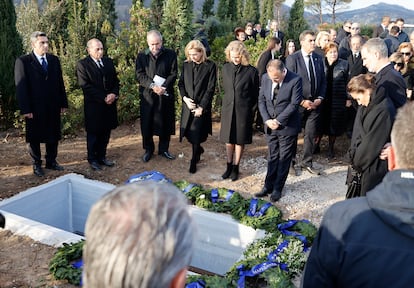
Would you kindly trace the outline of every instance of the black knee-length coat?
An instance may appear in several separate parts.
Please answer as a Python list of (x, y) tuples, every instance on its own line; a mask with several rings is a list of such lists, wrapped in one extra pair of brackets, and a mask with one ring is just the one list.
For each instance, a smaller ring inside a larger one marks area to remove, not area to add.
[(112, 93), (119, 96), (119, 82), (112, 59), (105, 57), (102, 58), (103, 68), (99, 68), (91, 57), (89, 56), (77, 62), (77, 71), (78, 85), (82, 88), (84, 96), (84, 103), (85, 125), (86, 131), (92, 133), (99, 133), (113, 129), (115, 129), (118, 125), (116, 101), (109, 105), (105, 103), (105, 99), (108, 94)]
[(61, 66), (58, 57), (51, 54), (46, 54), (49, 71), (45, 72), (33, 52), (20, 57), (15, 61), (15, 76), (16, 94), (21, 115), (31, 113), (33, 113), (33, 119), (26, 118), (26, 142), (32, 142), (49, 143), (56, 142), (61, 139), (61, 108), (68, 108), (68, 103), (63, 80)]
[(203, 114), (199, 117), (195, 117), (183, 100), (182, 106), (182, 110), (180, 126), (180, 142), (185, 136), (189, 141), (191, 143), (202, 143), (206, 141), (208, 134), (212, 135), (212, 129), (211, 108), (217, 80), (217, 71), (216, 64), (209, 60), (199, 64), (192, 62), (184, 62), (181, 75), (178, 84), (181, 97), (188, 97), (194, 100), (195, 104), (203, 108)]
[(259, 90), (259, 76), (256, 68), (250, 65), (235, 65), (232, 63), (227, 63), (223, 65), (222, 73), (223, 79), (224, 95), (222, 103), (220, 139), (226, 143), (237, 144), (241, 145), (246, 144), (251, 144), (252, 138), (253, 108), (258, 98)]

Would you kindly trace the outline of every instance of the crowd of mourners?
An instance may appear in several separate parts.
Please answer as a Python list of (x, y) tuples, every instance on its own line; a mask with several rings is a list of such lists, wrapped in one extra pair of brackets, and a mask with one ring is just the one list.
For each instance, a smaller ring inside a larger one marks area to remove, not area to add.
[[(410, 287), (414, 281), (412, 273), (405, 273), (413, 262), (414, 216), (414, 153), (411, 144), (414, 139), (412, 124), (414, 120), (414, 103), (405, 103), (412, 98), (414, 32), (409, 37), (404, 31), (404, 20), (384, 17), (371, 38), (361, 35), (360, 23), (346, 21), (339, 31), (303, 31), (297, 39), (285, 39), (277, 21), (271, 21), (268, 29), (250, 23), (235, 29), (235, 39), (225, 47), (226, 62), (221, 71), (224, 94), (222, 101), (220, 139), (225, 144), (227, 161), (222, 178), (236, 181), (239, 177), (239, 166), (245, 146), (252, 143), (254, 129), (264, 134), (268, 145), (268, 166), (263, 188), (255, 197), (268, 197), (273, 202), (280, 200), (288, 174), (298, 175), (303, 171), (320, 175), (313, 162), (313, 154), (322, 152), (320, 142), (323, 135), (328, 136), (328, 158), (335, 158), (335, 139), (345, 133), (350, 138), (347, 198), (354, 198), (337, 203), (327, 211), (312, 247), (302, 280), (302, 287)], [(86, 226), (85, 283), (86, 287), (183, 287), (193, 245), (193, 230), (183, 194), (170, 184), (162, 183), (118, 187), (94, 205)], [(176, 158), (169, 150), (170, 138), (175, 132), (175, 85), (177, 78), (182, 104), (179, 141), (186, 138), (193, 148), (188, 172), (195, 174), (204, 149), (201, 145), (212, 132), (212, 103), (217, 83), (217, 65), (208, 58), (211, 53), (204, 31), (200, 30), (185, 48), (186, 59), (179, 71), (176, 52), (163, 46), (162, 34), (155, 29), (147, 33), (148, 50), (140, 51), (136, 59), (136, 78), (139, 85), (141, 133), (144, 152), (142, 162), (149, 162), (155, 155), (154, 135), (159, 137), (157, 154), (169, 160)], [(59, 58), (48, 53), (49, 43), (46, 33), (35, 31), (31, 36), (32, 52), (17, 59), (15, 66), (15, 82), (20, 111), (26, 121), (26, 138), (33, 163), (33, 174), (44, 177), (40, 145), (46, 143), (45, 169), (65, 170), (56, 160), (59, 141), (61, 137), (60, 118), (68, 106)], [(76, 68), (78, 83), (83, 92), (88, 162), (94, 171), (116, 165), (105, 156), (111, 132), (118, 125), (116, 104), (119, 98), (119, 81), (112, 59), (105, 56), (102, 42), (94, 37), (87, 42), (88, 56), (78, 61)], [(248, 50), (243, 41), (263, 37), (269, 43), (254, 66), (251, 62)], [(297, 154), (298, 134), (303, 131), (303, 152), (300, 158)], [(4, 226), (4, 218), (0, 216), (0, 226)]]

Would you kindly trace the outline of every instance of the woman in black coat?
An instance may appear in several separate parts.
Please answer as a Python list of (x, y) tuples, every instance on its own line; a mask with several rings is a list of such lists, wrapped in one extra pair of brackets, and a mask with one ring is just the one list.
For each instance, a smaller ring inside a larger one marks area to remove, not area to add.
[(234, 181), (238, 179), (239, 171), (239, 164), (244, 149), (244, 145), (252, 143), (252, 134), (253, 108), (258, 98), (259, 88), (259, 78), (257, 69), (249, 64), (249, 54), (244, 44), (239, 41), (231, 41), (225, 50), (227, 63), (223, 64), (223, 77), (224, 95), (222, 103), (221, 122), (220, 139), (226, 143), (227, 164), (227, 168), (225, 172), (222, 176), (223, 179), (230, 178)]
[(351, 146), (348, 152), (352, 167), (357, 172), (361, 174), (361, 188), (360, 195), (354, 196), (363, 196), (381, 182), (388, 170), (388, 166), (387, 161), (379, 158), (385, 144), (390, 142), (390, 135), (393, 123), (395, 118), (396, 110), (391, 100), (385, 95), (380, 96), (375, 94), (376, 87), (374, 75), (369, 74), (361, 74), (352, 78), (347, 86), (348, 92), (359, 104), (359, 108), (353, 129), (359, 133), (353, 133), (351, 141)]
[(346, 127), (346, 111), (347, 93), (346, 88), (348, 77), (349, 66), (347, 61), (338, 58), (338, 46), (333, 42), (331, 42), (326, 45), (324, 52), (325, 52), (325, 72), (327, 83), (326, 95), (323, 102), (321, 114), (321, 119), (322, 135), (328, 135), (329, 139), (328, 158), (332, 158), (335, 156), (334, 147), (336, 137), (342, 135)]
[(180, 143), (185, 136), (192, 145), (192, 158), (190, 164), (189, 173), (196, 173), (196, 163), (200, 160), (200, 156), (204, 151), (200, 144), (206, 141), (208, 134), (212, 134), (212, 126), (211, 111), (212, 101), (216, 85), (216, 67), (215, 63), (207, 59), (205, 47), (199, 40), (192, 40), (187, 45), (185, 49), (186, 60), (183, 64), (182, 72), (178, 84), (181, 96), (183, 101), (180, 128)]

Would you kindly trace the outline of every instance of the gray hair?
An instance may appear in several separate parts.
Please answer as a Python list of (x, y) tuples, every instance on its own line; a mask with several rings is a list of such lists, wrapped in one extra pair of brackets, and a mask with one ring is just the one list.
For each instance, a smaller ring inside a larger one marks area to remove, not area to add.
[(369, 39), (363, 46), (362, 49), (366, 49), (367, 53), (370, 54), (378, 51), (380, 58), (388, 58), (388, 50), (387, 45), (386, 45), (384, 40), (380, 38), (371, 38), (373, 39)]
[(161, 41), (163, 40), (162, 35), (159, 31), (154, 29), (155, 30), (151, 30), (147, 32), (147, 40), (149, 36), (154, 36), (158, 37)]
[(148, 181), (130, 184), (116, 188), (105, 196), (93, 206), (87, 220), (85, 232), (86, 244), (83, 255), (85, 265), (83, 278), (85, 287), (110, 287), (114, 288), (127, 287), (169, 287), (177, 273), (188, 266), (192, 256), (194, 233), (193, 223), (188, 211), (186, 200), (182, 193), (173, 184)]
[(412, 149), (412, 144), (414, 141), (414, 129), (412, 129), (412, 124), (414, 120), (414, 102), (408, 102), (398, 110), (397, 115), (395, 119), (391, 133), (391, 142), (395, 152), (395, 159), (399, 169), (414, 169), (414, 149)]
[(31, 43), (33, 43), (37, 41), (37, 38), (42, 36), (47, 37), (46, 33), (39, 31), (35, 31), (31, 33), (30, 38)]

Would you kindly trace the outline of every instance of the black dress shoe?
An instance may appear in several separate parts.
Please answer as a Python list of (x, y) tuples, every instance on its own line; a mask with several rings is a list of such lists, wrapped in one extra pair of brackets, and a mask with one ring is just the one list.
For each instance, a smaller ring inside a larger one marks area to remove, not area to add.
[(91, 163), (90, 161), (90, 166), (94, 171), (98, 171), (102, 170), (101, 166), (97, 163), (99, 162), (93, 161)]
[(304, 165), (303, 164), (302, 169), (303, 169), (308, 171), (309, 173), (317, 175), (320, 175), (320, 171), (317, 170), (310, 166)]
[(114, 166), (115, 163), (114, 162), (109, 160), (105, 158), (105, 159), (100, 160), (97, 162), (101, 165), (105, 165), (104, 166), (110, 167)]
[(64, 167), (63, 167), (56, 162), (50, 164), (46, 164), (45, 168), (48, 169), (58, 171), (63, 171), (64, 169)]
[(158, 154), (165, 158), (170, 160), (174, 160), (175, 158), (175, 156), (171, 154), (167, 151), (163, 152), (161, 152)]
[(254, 196), (257, 197), (265, 197), (271, 193), (269, 189), (265, 188), (264, 187), (261, 191), (261, 192), (255, 194)]
[(148, 150), (146, 150), (142, 158), (143, 160), (143, 162), (147, 162), (151, 159), (153, 152)]
[(279, 200), (281, 198), (282, 194), (280, 191), (278, 191), (274, 190), (270, 196), (270, 198), (271, 202), (275, 202)]
[(33, 171), (34, 175), (38, 176), (39, 177), (43, 177), (45, 175), (43, 170), (41, 166), (39, 165), (33, 165)]

